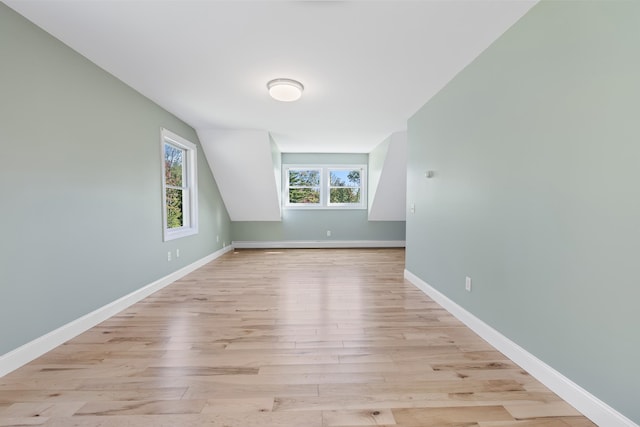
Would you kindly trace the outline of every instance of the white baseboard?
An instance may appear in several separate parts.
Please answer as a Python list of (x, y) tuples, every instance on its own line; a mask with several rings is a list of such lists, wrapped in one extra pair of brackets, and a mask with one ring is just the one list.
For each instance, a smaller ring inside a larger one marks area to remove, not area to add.
[(510, 359), (517, 364), (599, 426), (605, 427), (639, 427), (638, 425), (539, 359), (463, 308), (443, 294), (406, 269), (403, 276), (415, 286), (421, 290), (467, 326)]
[(323, 240), (295, 241), (291, 241), (234, 241), (232, 244), (234, 248), (246, 249), (281, 248), (376, 248), (399, 247), (405, 247), (405, 240)]
[(232, 245), (228, 246), (203, 258), (133, 292), (118, 299), (96, 310), (66, 324), (5, 354), (0, 356), (0, 377), (26, 364), (67, 341), (93, 327), (159, 290), (233, 249)]

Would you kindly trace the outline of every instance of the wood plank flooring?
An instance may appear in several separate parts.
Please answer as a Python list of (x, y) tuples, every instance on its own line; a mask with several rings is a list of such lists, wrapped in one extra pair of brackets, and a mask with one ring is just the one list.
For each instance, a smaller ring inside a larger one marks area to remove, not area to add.
[(257, 426), (304, 427), (376, 426), (435, 427), (459, 426), (494, 427), (585, 427), (594, 425), (403, 279), (404, 251), (399, 249), (286, 250), (240, 250), (229, 253), (0, 380), (0, 426), (34, 425), (91, 427), (190, 426), (250, 427)]

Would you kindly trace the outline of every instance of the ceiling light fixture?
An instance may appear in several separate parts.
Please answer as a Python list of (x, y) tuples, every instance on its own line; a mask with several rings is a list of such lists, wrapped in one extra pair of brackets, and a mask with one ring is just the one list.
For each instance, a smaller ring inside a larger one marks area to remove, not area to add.
[(270, 96), (276, 100), (286, 102), (296, 101), (301, 97), (304, 87), (301, 83), (295, 80), (282, 78), (272, 80), (267, 83), (267, 87), (269, 91)]

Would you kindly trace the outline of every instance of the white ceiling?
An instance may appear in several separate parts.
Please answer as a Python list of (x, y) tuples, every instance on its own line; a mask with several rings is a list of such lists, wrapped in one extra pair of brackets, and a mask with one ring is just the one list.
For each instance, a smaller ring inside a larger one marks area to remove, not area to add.
[[(199, 130), (218, 128), (269, 130), (283, 152), (368, 152), (393, 132), (406, 129), (406, 120), (462, 69), (534, 5), (535, 1), (444, 0), (440, 1), (292, 1), (92, 0), (3, 0), (6, 4), (126, 83)], [(306, 86), (303, 98), (296, 103), (280, 103), (268, 97), (266, 81), (281, 77), (298, 79)]]

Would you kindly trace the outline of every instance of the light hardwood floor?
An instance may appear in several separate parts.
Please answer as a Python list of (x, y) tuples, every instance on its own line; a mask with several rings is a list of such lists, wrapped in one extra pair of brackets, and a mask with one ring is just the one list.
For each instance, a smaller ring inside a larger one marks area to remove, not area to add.
[(404, 251), (400, 249), (298, 250), (243, 250), (229, 253), (29, 364), (0, 379), (0, 425), (32, 425), (94, 427), (183, 426), (268, 427), (375, 426), (582, 427), (594, 425), (403, 279)]

